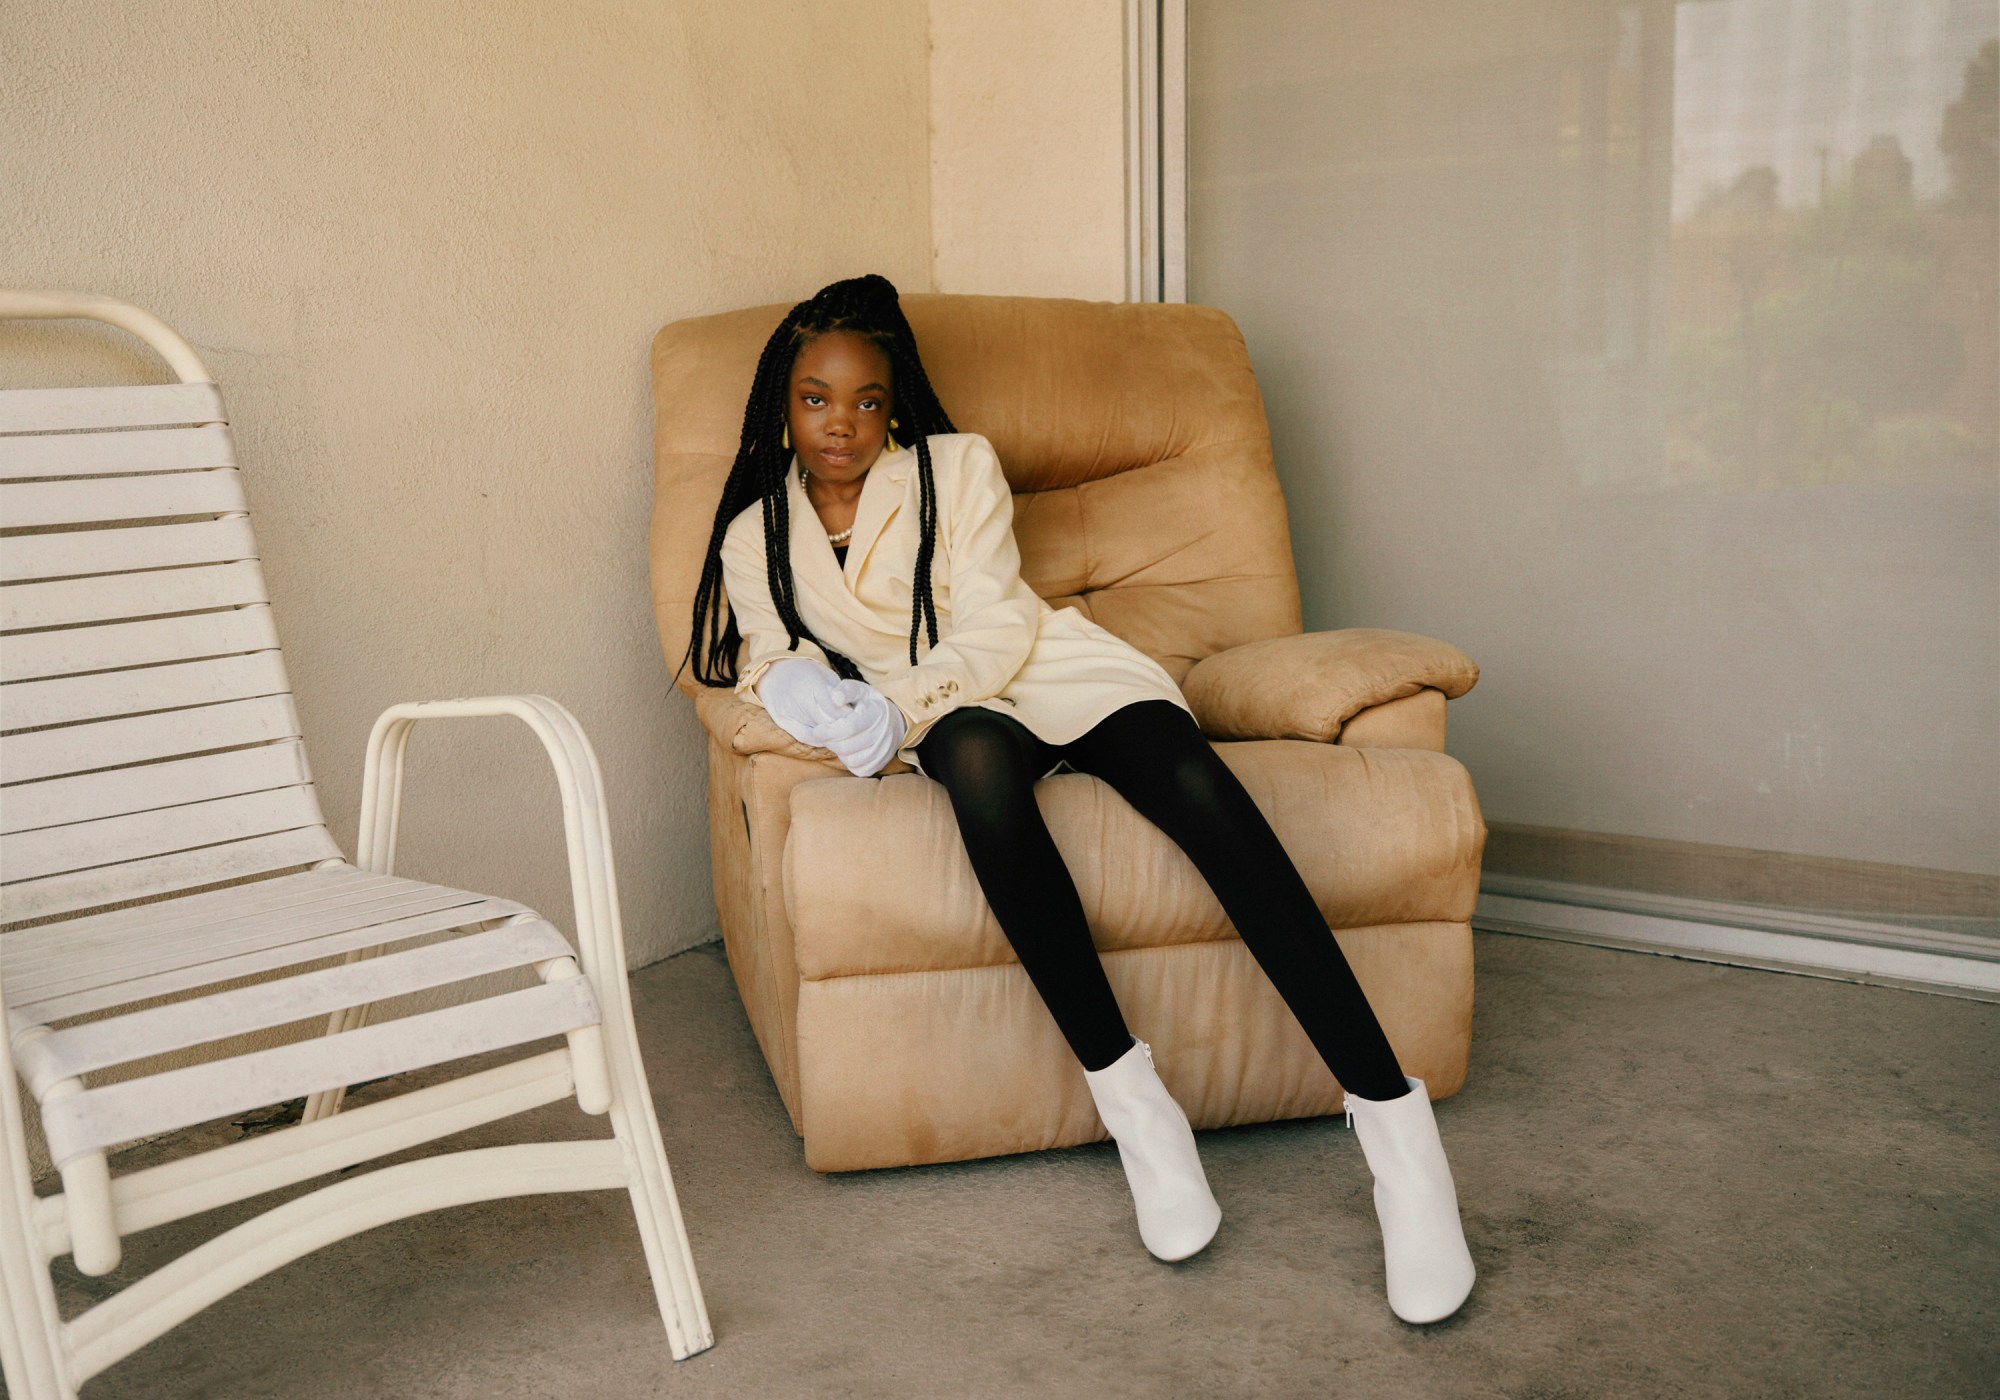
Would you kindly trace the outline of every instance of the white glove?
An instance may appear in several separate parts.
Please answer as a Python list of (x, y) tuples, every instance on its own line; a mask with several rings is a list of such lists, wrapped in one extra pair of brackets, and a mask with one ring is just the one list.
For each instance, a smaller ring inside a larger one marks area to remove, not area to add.
[(833, 687), (833, 702), (849, 707), (846, 712), (815, 728), (807, 741), (831, 750), (854, 775), (867, 777), (879, 772), (898, 752), (908, 727), (902, 712), (881, 692), (861, 681), (841, 680)]
[(800, 742), (821, 747), (820, 741), (812, 736), (817, 727), (846, 716), (852, 702), (833, 698), (840, 678), (825, 664), (808, 657), (790, 657), (774, 662), (759, 679), (755, 691), (776, 724)]

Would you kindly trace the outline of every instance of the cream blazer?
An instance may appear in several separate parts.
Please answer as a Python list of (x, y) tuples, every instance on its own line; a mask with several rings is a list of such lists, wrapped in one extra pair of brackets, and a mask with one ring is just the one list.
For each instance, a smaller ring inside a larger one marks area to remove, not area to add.
[[(984, 436), (961, 433), (929, 437), (940, 516), (931, 577), (940, 638), (934, 648), (920, 632), (917, 664), (908, 659), (914, 571), (920, 541), (917, 457), (912, 447), (879, 457), (864, 481), (844, 568), (837, 561), (794, 465), (787, 475), (791, 559), (798, 613), (814, 634), (855, 662), (865, 679), (897, 705), (909, 724), (900, 757), (915, 765), (915, 746), (939, 719), (961, 707), (976, 706), (1011, 714), (1041, 739), (1058, 746), (1076, 740), (1116, 709), (1139, 700), (1164, 699), (1188, 709), (1178, 687), (1158, 663), (1070, 607), (1053, 610), (1023, 581), (1012, 526), (1012, 497), (995, 452)], [(722, 552), (725, 586), (746, 646), (736, 689), (744, 699), (759, 704), (755, 686), (770, 663), (797, 654), (825, 662), (824, 651), (803, 638), (792, 650), (768, 591), (761, 501), (730, 522)]]

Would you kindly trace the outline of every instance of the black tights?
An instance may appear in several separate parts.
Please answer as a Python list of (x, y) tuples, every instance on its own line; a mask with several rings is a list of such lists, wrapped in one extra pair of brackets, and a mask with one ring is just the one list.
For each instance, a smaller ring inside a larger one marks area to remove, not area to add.
[(1104, 1069), (1131, 1048), (1131, 1038), (1089, 934), (1080, 898), (1035, 802), (1033, 784), (1060, 761), (1103, 780), (1182, 848), (1212, 888), (1235, 927), (1340, 1083), (1365, 1099), (1397, 1098), (1408, 1090), (1393, 1051), (1313, 898), (1261, 812), (1185, 711), (1164, 699), (1125, 705), (1070, 745), (1050, 746), (1010, 716), (982, 708), (960, 709), (937, 723), (916, 747), (925, 772), (945, 786), (976, 875), (1002, 929), (1072, 1049), (1087, 1070)]

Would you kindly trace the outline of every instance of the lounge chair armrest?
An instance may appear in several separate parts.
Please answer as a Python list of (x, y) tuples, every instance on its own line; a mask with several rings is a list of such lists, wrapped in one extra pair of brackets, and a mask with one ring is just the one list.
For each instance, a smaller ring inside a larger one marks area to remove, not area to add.
[(1477, 665), (1457, 647), (1426, 636), (1384, 629), (1354, 628), (1273, 638), (1236, 647), (1201, 660), (1184, 677), (1181, 688), (1205, 734), (1214, 739), (1299, 739), (1333, 743), (1348, 720), (1363, 710), (1431, 688), (1452, 699), (1470, 690), (1480, 675)]
[(562, 806), (576, 920), (575, 935), (585, 971), (623, 981), (625, 970), (622, 930), (601, 772), (595, 753), (576, 718), (560, 704), (545, 696), (521, 695), (406, 703), (392, 706), (379, 715), (370, 737), (364, 771), (356, 864), (362, 869), (392, 874), (398, 830), (404, 756), (411, 729), (421, 720), (512, 717), (526, 723), (541, 741), (555, 771)]
[[(705, 729), (726, 749), (737, 754), (774, 753), (824, 765), (830, 775), (848, 775), (848, 771), (830, 751), (802, 743), (779, 727), (762, 706), (743, 700), (730, 689), (706, 688), (696, 696), (696, 712)], [(909, 765), (895, 758), (882, 770), (883, 775), (911, 771)]]

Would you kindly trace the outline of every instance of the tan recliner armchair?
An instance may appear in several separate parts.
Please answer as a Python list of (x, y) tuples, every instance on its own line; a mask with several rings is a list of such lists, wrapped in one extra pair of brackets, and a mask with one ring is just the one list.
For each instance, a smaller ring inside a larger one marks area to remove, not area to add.
[[(1025, 577), (1055, 607), (1074, 606), (1156, 658), (1177, 678), (1205, 731), (1272, 821), (1334, 929), (1406, 1068), (1441, 1098), (1462, 1086), (1471, 1034), (1473, 913), (1485, 828), (1467, 771), (1443, 752), (1446, 702), (1474, 685), (1478, 668), (1453, 645), (1412, 634), (1366, 628), (1304, 635), (1285, 516), (1259, 393), (1240, 334), (1226, 314), (1202, 307), (913, 294), (903, 300), (937, 390), (958, 426), (991, 439), (1012, 482)], [(835, 1171), (965, 1159), (1080, 1143), (1105, 1136), (1077, 1066), (994, 921), (965, 857), (942, 788), (898, 763), (881, 779), (852, 778), (827, 754), (793, 742), (761, 710), (680, 676), (709, 735), (709, 819), (715, 893), (727, 955), (755, 1033), (814, 1170)], [(1333, 1113), (1342, 1093), (1180, 850), (1095, 778), (1065, 773), (1037, 789), (1134, 1033), (1152, 1043), (1163, 1076), (1198, 1128)], [(668, 325), (654, 342), (658, 474), (650, 557), (659, 631), (670, 667), (681, 663), (700, 564), (760, 347), (786, 308), (769, 306)]]

